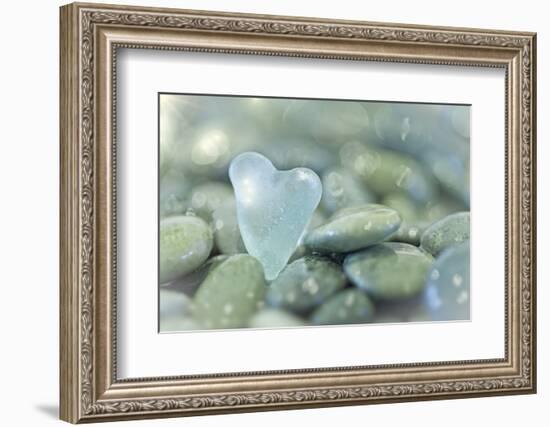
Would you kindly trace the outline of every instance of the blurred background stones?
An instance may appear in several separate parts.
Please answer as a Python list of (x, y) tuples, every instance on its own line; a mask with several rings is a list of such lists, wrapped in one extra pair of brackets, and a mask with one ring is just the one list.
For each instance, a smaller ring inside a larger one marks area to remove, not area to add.
[[(160, 332), (208, 329), (301, 327), (311, 325), (469, 320), (470, 289), (469, 276), (469, 224), (470, 192), (469, 181), (470, 107), (455, 105), (312, 100), (164, 94), (160, 96), (159, 151), (159, 263), (160, 283), (159, 304)], [(307, 230), (286, 267), (273, 282), (266, 281), (261, 267), (246, 251), (237, 222), (235, 197), (228, 175), (229, 163), (239, 154), (252, 150), (265, 156), (280, 170), (307, 166), (322, 179), (323, 196)]]

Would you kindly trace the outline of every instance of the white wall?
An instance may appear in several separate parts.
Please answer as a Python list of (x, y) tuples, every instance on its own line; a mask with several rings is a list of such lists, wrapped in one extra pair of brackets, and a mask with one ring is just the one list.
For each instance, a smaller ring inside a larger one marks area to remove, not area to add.
[[(57, 424), (58, 376), (58, 82), (58, 7), (61, 3), (56, 0), (6, 2), (2, 5), (0, 87), (1, 118), (0, 123), (0, 216), (0, 317), (2, 349), (0, 353), (0, 396), (2, 425), (43, 426)], [(550, 180), (549, 168), (542, 166), (550, 160), (550, 151), (545, 141), (549, 139), (550, 126), (542, 118), (550, 116), (550, 103), (546, 76), (550, 75), (550, 31), (545, 18), (544, 3), (535, 0), (486, 2), (465, 0), (458, 2), (428, 1), (388, 1), (384, 2), (341, 0), (328, 2), (297, 0), (248, 1), (244, 0), (199, 0), (171, 1), (133, 0), (134, 4), (190, 8), (394, 22), (538, 31), (538, 85), (539, 225), (538, 229), (539, 281), (539, 391), (538, 395), (501, 397), (418, 403), (260, 413), (155, 421), (128, 422), (123, 425), (166, 425), (209, 426), (237, 424), (241, 426), (318, 425), (352, 424), (367, 425), (451, 426), (480, 425), (486, 422), (499, 426), (526, 425), (543, 425), (542, 416), (548, 414), (550, 377), (546, 362), (550, 359), (549, 315), (550, 293), (546, 288), (550, 273), (546, 258), (550, 252), (549, 235), (550, 196), (545, 190)]]

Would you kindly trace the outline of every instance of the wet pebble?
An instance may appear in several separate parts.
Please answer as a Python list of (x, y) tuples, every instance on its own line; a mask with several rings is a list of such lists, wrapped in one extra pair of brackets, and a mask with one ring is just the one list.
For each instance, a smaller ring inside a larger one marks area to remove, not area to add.
[(288, 327), (306, 326), (305, 320), (287, 311), (274, 308), (266, 307), (257, 312), (250, 320), (249, 327), (254, 328), (265, 328)]
[(372, 204), (344, 209), (339, 211), (325, 224), (312, 230), (305, 235), (304, 244), (314, 250), (325, 252), (348, 252), (367, 247), (385, 240), (395, 232), (399, 227), (401, 220), (396, 211), (381, 205)]
[(375, 307), (367, 295), (363, 292), (354, 288), (344, 290), (331, 297), (317, 309), (314, 312), (311, 317), (312, 323), (318, 325), (354, 324), (370, 322), (373, 318), (375, 311)]
[(397, 242), (408, 243), (417, 246), (420, 244), (421, 237), (423, 233), (427, 227), (427, 224), (423, 223), (402, 223), (398, 230), (393, 234), (389, 240)]
[(229, 184), (215, 181), (211, 181), (196, 186), (191, 192), (190, 197), (187, 203), (187, 207), (193, 211), (196, 215), (201, 217), (209, 223), (212, 219), (213, 212), (229, 200), (229, 201), (233, 199), (233, 189)]
[(170, 216), (181, 215), (185, 213), (187, 206), (186, 200), (191, 190), (191, 182), (188, 176), (187, 176), (178, 170), (170, 169), (162, 176), (159, 189), (159, 208), (161, 219)]
[(161, 318), (165, 316), (169, 316), (176, 315), (180, 316), (189, 315), (191, 311), (192, 304), (191, 300), (188, 296), (181, 292), (170, 289), (161, 288), (159, 292), (159, 309)]
[(199, 218), (194, 216), (176, 216), (163, 219), (160, 223), (160, 283), (166, 283), (191, 272), (198, 268), (209, 257), (213, 244), (213, 238), (211, 229), (206, 222)]
[(449, 248), (442, 252), (428, 272), (426, 288), (424, 292), (424, 298), (432, 320), (470, 320), (470, 251), (469, 240)]
[(229, 258), (229, 255), (218, 255), (208, 259), (207, 261), (198, 268), (192, 272), (173, 281), (163, 285), (163, 288), (178, 291), (192, 297), (209, 272), (224, 261)]
[(343, 168), (333, 168), (324, 173), (322, 177), (323, 193), (321, 201), (321, 205), (326, 212), (331, 215), (342, 208), (358, 206), (375, 202), (375, 197), (357, 177)]
[(159, 294), (159, 328), (160, 332), (172, 332), (201, 329), (199, 323), (192, 318), (192, 300), (182, 292), (171, 289), (161, 288)]
[(322, 303), (332, 294), (345, 286), (346, 279), (339, 266), (330, 260), (321, 257), (311, 256), (306, 256), (295, 261), (288, 265), (270, 285), (265, 299), (269, 305), (286, 309), (296, 313), (306, 313)]
[(213, 211), (212, 218), (212, 224), (214, 231), (214, 236), (215, 244), (220, 253), (227, 254), (246, 253), (246, 250), (239, 228), (237, 216), (236, 205), (233, 198), (229, 198), (223, 202), (218, 208)]
[(301, 132), (313, 137), (328, 144), (338, 144), (350, 138), (362, 134), (368, 129), (370, 122), (367, 110), (360, 104), (356, 102), (340, 102), (317, 100), (316, 102), (312, 102), (305, 100), (294, 100), (290, 104), (283, 116), (284, 123), (291, 129), (296, 129)]
[(343, 146), (340, 152), (341, 161), (343, 166), (352, 169), (365, 183), (372, 191), (381, 196), (393, 193), (403, 193), (417, 202), (427, 202), (437, 196), (438, 191), (436, 183), (430, 173), (426, 171), (424, 167), (413, 158), (403, 153), (377, 148), (356, 142), (352, 142)]
[(426, 229), (421, 238), (421, 247), (435, 256), (439, 254), (445, 249), (449, 247), (463, 242), (469, 240), (470, 232), (470, 212), (460, 212), (448, 216), (436, 222)]
[(376, 245), (356, 253), (348, 255), (344, 262), (344, 270), (351, 282), (359, 288), (364, 290), (372, 297), (379, 300), (398, 300), (411, 298), (423, 291), (427, 271), (434, 260), (430, 255), (414, 246), (409, 244), (393, 242), (388, 242)]
[(263, 270), (260, 263), (253, 257), (245, 254), (239, 254), (231, 256), (212, 269), (198, 289), (194, 297), (194, 317), (208, 329), (219, 329), (245, 327), (253, 315), (262, 306), (266, 288)]
[(194, 318), (189, 316), (166, 316), (161, 319), (159, 327), (160, 332), (180, 332), (198, 330), (204, 329), (204, 326)]

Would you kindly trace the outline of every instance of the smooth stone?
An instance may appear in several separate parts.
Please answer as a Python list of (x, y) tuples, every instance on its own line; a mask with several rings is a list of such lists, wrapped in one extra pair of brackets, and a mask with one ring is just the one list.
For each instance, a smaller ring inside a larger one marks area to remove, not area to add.
[(249, 328), (268, 328), (291, 327), (307, 326), (307, 324), (305, 320), (287, 311), (274, 308), (266, 307), (257, 312), (251, 319), (249, 323)]
[(225, 203), (234, 199), (232, 187), (226, 183), (214, 181), (209, 181), (193, 187), (187, 205), (188, 209), (208, 222), (212, 220), (213, 212)]
[(453, 109), (451, 117), (452, 127), (458, 134), (464, 138), (469, 141), (470, 137), (470, 106), (465, 106), (463, 107), (458, 107)]
[(393, 193), (402, 192), (417, 202), (427, 202), (437, 196), (438, 190), (436, 183), (426, 168), (409, 155), (393, 151), (370, 146), (357, 142), (352, 142), (343, 146), (340, 151), (341, 163), (343, 167), (348, 168), (355, 172), (374, 193), (381, 197)]
[(406, 195), (401, 193), (394, 193), (385, 196), (382, 200), (381, 204), (397, 211), (403, 222), (416, 222), (419, 217), (419, 209), (416, 203), (410, 198)]
[(321, 144), (310, 138), (304, 137), (297, 139), (293, 137), (285, 136), (284, 137), (274, 138), (266, 144), (258, 149), (258, 152), (268, 158), (278, 170), (284, 170), (292, 169), (300, 167), (308, 168), (318, 173), (320, 173), (329, 167), (333, 162), (333, 156), (331, 152), (325, 144)]
[(229, 258), (229, 255), (218, 255), (208, 259), (207, 261), (194, 271), (167, 284), (161, 285), (163, 288), (172, 290), (183, 293), (191, 297), (193, 296), (200, 285), (204, 280), (210, 271)]
[(296, 249), (292, 255), (289, 259), (289, 263), (308, 255), (312, 255), (312, 251), (308, 247), (304, 245), (304, 239), (307, 232), (325, 223), (327, 219), (319, 207), (314, 212), (306, 229), (306, 234), (302, 235), (302, 236)]
[(161, 288), (159, 292), (159, 314), (161, 321), (162, 318), (174, 315), (189, 315), (192, 311), (192, 300), (184, 293), (171, 289)]
[(391, 236), (390, 241), (408, 243), (419, 247), (422, 235), (428, 226), (426, 223), (419, 222), (417, 223), (406, 223), (404, 222), (395, 233)]
[(189, 130), (194, 113), (194, 110), (184, 96), (164, 94), (159, 97), (159, 173), (161, 178), (172, 168), (179, 146), (181, 134)]
[(200, 325), (192, 317), (193, 308), (192, 301), (187, 295), (179, 291), (171, 289), (161, 288), (159, 295), (159, 332), (175, 332), (189, 330), (195, 330), (200, 329)]
[(398, 213), (394, 210), (381, 205), (372, 204), (356, 207), (346, 208), (339, 211), (325, 224), (307, 233), (304, 240), (305, 245), (312, 249), (324, 252), (349, 252), (370, 246), (380, 242), (388, 238), (399, 228), (401, 221)]
[(194, 216), (174, 216), (160, 220), (160, 248), (159, 252), (160, 264), (160, 283), (165, 283), (176, 279), (197, 269), (200, 265), (204, 263), (210, 254), (213, 244), (213, 237), (211, 229), (206, 222), (199, 218)]
[(470, 247), (469, 240), (457, 245), (453, 246), (442, 252), (428, 272), (427, 279), (426, 288), (424, 292), (424, 298), (432, 320), (438, 321), (463, 320), (470, 320)]
[(463, 158), (455, 154), (445, 153), (445, 154), (434, 152), (427, 152), (425, 156), (425, 161), (430, 169), (432, 174), (439, 182), (441, 186), (450, 194), (458, 199), (467, 206), (470, 207), (470, 183), (469, 156)]
[(266, 287), (262, 265), (253, 257), (244, 253), (231, 256), (211, 270), (204, 281), (198, 289), (194, 297), (194, 317), (208, 329), (224, 329), (245, 327), (253, 315), (263, 303)]
[(214, 236), (215, 244), (220, 253), (227, 254), (246, 253), (246, 249), (239, 228), (235, 200), (232, 198), (223, 202), (212, 214), (212, 224), (214, 231)]
[(444, 196), (429, 202), (428, 202), (420, 214), (423, 220), (431, 224), (451, 214), (467, 210), (467, 206), (462, 202), (450, 196)]
[(426, 229), (421, 238), (421, 247), (433, 255), (436, 256), (449, 247), (463, 242), (470, 239), (470, 212), (460, 212), (448, 216), (436, 222)]
[(376, 306), (376, 311), (374, 319), (374, 323), (390, 323), (413, 322), (426, 322), (431, 320), (427, 305), (425, 304), (423, 292), (419, 295), (412, 298), (396, 301), (379, 301)]
[(267, 158), (257, 153), (249, 152), (240, 155), (231, 162), (229, 175), (234, 188), (237, 207), (237, 215), (239, 227), (247, 252), (259, 260), (263, 267), (266, 279), (271, 280), (275, 279), (284, 267), (295, 250), (321, 198), (322, 186), (319, 177), (310, 169), (298, 168), (287, 171), (278, 171)]
[(353, 101), (319, 100), (294, 100), (289, 106), (285, 112), (283, 118), (285, 124), (289, 127), (311, 136), (320, 141), (332, 144), (340, 144), (363, 133), (368, 129), (370, 121), (367, 111), (359, 102)]
[(425, 148), (430, 144), (431, 133), (434, 129), (439, 127), (439, 123), (437, 119), (439, 105), (417, 104), (393, 104), (387, 103), (379, 107), (374, 116), (374, 127), (377, 135), (384, 145), (393, 149), (411, 154), (416, 154)]
[(341, 167), (329, 169), (322, 175), (323, 195), (321, 201), (321, 205), (326, 212), (331, 215), (342, 208), (358, 206), (375, 202), (375, 197), (367, 188), (364, 183), (353, 174)]
[(159, 331), (162, 333), (177, 332), (194, 331), (203, 329), (203, 327), (194, 317), (173, 315), (161, 318), (159, 326)]
[(346, 277), (342, 272), (339, 265), (327, 259), (313, 256), (308, 256), (297, 260), (288, 265), (270, 285), (266, 297), (266, 302), (272, 306), (287, 309), (295, 313), (303, 314), (308, 312), (325, 301), (331, 295), (346, 285)]
[(365, 293), (357, 289), (346, 289), (329, 298), (328, 300), (315, 310), (311, 317), (312, 323), (318, 325), (354, 324), (365, 323), (372, 321), (375, 311), (374, 305)]
[(178, 170), (170, 169), (160, 178), (159, 193), (159, 209), (161, 218), (184, 214), (187, 208), (187, 202), (186, 200), (191, 190), (191, 181), (185, 174)]
[(434, 260), (429, 254), (410, 244), (391, 242), (376, 245), (347, 256), (343, 265), (344, 271), (351, 282), (359, 288), (364, 290), (372, 297), (378, 300), (400, 300), (414, 297), (424, 290), (426, 273)]

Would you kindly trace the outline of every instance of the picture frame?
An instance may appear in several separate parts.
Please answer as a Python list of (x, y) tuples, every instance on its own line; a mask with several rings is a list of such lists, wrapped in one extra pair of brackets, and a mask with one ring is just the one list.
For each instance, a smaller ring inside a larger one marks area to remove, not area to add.
[[(536, 392), (536, 37), (535, 33), (362, 22), (76, 3), (60, 8), (60, 161), (60, 418), (72, 423), (288, 409), (531, 393)], [(500, 141), (504, 156), (504, 212), (503, 249), (504, 275), (503, 358), (349, 365), (234, 372), (219, 371), (209, 374), (119, 378), (119, 345), (123, 338), (117, 324), (117, 311), (121, 305), (117, 291), (117, 261), (121, 255), (117, 237), (117, 225), (121, 220), (117, 210), (119, 154), (117, 150), (117, 55), (121, 49), (299, 58), (418, 65), (492, 68), (504, 70), (504, 141)]]

